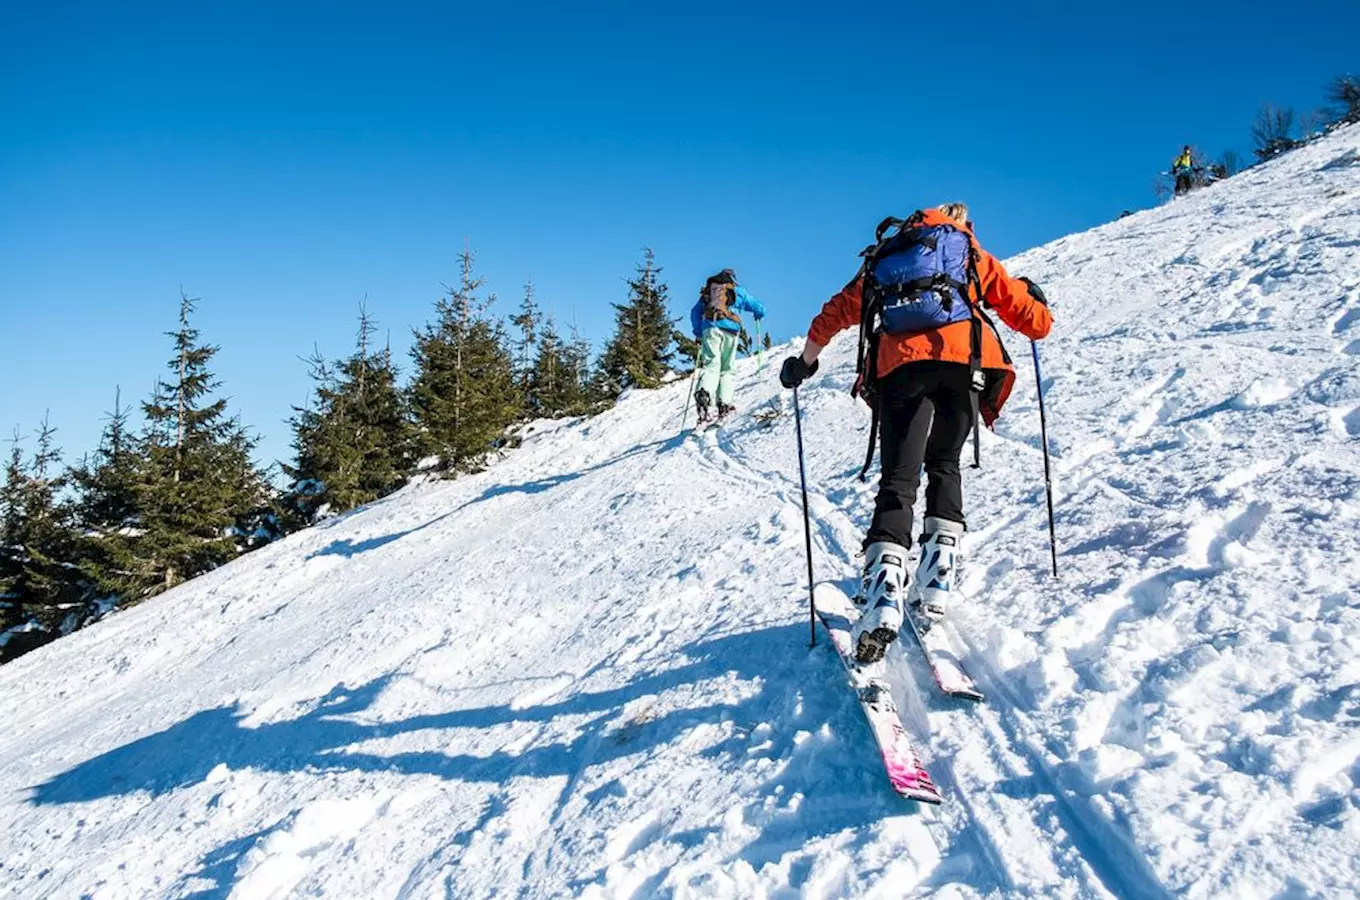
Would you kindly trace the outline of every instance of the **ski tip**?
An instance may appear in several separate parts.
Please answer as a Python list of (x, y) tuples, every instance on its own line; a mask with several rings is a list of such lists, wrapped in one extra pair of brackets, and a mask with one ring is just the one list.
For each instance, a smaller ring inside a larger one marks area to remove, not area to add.
[(933, 804), (939, 804), (943, 801), (938, 789), (924, 769), (919, 767), (903, 768), (890, 766), (888, 771), (890, 781), (895, 791), (905, 798)]
[(898, 793), (906, 799), (912, 800), (933, 805), (942, 805), (943, 799), (936, 787), (932, 784), (915, 783), (911, 786), (895, 786)]

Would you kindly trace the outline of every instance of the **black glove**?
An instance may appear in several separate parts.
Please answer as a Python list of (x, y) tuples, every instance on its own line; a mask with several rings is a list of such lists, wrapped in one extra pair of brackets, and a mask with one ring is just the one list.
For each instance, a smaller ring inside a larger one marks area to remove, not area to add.
[(817, 371), (819, 366), (818, 361), (814, 360), (810, 367), (800, 355), (787, 358), (781, 367), (780, 376), (781, 384), (786, 388), (796, 388), (805, 380)]
[(1030, 296), (1036, 301), (1046, 307), (1049, 305), (1046, 297), (1041, 288), (1027, 277), (1022, 276), (1018, 279), (1023, 281), (1027, 286)]

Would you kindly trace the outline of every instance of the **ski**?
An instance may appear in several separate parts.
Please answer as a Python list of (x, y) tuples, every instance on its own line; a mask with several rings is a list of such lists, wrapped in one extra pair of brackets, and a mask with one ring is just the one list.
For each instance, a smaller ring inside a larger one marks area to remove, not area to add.
[(835, 586), (819, 585), (814, 594), (816, 612), (845, 668), (881, 753), (883, 763), (893, 789), (903, 797), (931, 804), (941, 804), (942, 797), (922, 763), (904, 728), (881, 663), (863, 667), (856, 662), (851, 636), (851, 629), (855, 612), (848, 598)]
[(919, 605), (908, 602), (904, 617), (910, 624), (910, 629), (927, 662), (938, 688), (946, 695), (980, 702), (984, 697), (964, 668), (957, 652), (941, 623), (932, 621), (921, 615)]

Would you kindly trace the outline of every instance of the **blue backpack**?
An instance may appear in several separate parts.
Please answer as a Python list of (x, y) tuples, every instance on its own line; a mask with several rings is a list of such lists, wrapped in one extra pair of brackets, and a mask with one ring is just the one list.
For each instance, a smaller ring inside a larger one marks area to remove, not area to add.
[(972, 318), (973, 313), (968, 295), (974, 272), (971, 239), (966, 233), (949, 225), (928, 226), (903, 222), (888, 238), (881, 238), (865, 255), (863, 290), (866, 306), (873, 305), (884, 333), (898, 335), (923, 332)]

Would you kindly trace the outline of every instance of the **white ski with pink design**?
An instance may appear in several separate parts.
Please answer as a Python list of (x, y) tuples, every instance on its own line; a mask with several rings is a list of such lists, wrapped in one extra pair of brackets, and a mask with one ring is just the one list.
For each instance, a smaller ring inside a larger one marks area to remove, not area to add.
[(964, 668), (954, 643), (946, 632), (944, 623), (932, 621), (923, 617), (918, 607), (909, 602), (904, 616), (924, 655), (938, 688), (946, 695), (976, 701), (983, 701), (983, 695), (974, 681)]
[(906, 798), (933, 804), (942, 803), (942, 797), (920, 759), (906, 732), (880, 663), (862, 667), (856, 662), (851, 637), (852, 623), (858, 614), (845, 594), (833, 585), (817, 586), (814, 596), (816, 612), (845, 667), (880, 751), (888, 778), (894, 790)]

